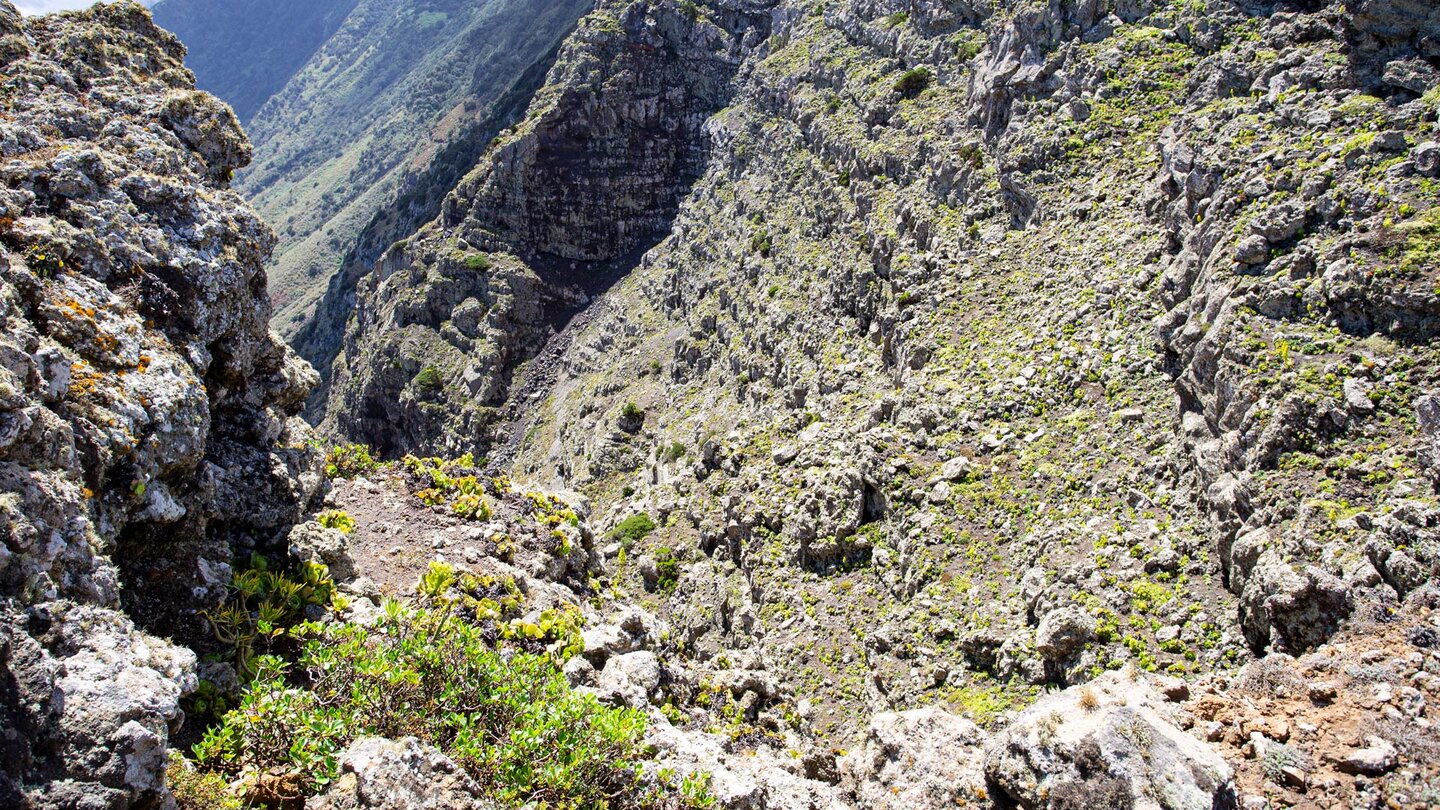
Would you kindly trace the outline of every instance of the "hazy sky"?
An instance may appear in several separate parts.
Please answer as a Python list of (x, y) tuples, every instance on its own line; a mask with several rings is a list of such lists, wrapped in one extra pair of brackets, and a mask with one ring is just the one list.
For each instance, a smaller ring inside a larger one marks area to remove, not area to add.
[[(40, 14), (63, 10), (84, 8), (94, 4), (94, 0), (14, 0), (16, 6), (25, 14)], [(147, 1), (146, 5), (153, 4)]]

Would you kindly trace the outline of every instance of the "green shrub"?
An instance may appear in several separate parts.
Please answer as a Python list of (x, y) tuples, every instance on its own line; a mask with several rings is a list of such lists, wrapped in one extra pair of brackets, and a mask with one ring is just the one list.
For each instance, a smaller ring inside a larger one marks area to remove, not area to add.
[(343, 478), (348, 479), (368, 474), (377, 469), (380, 465), (373, 457), (369, 448), (362, 444), (342, 444), (331, 447), (327, 452), (325, 472), (328, 478)]
[(172, 751), (166, 771), (166, 781), (180, 810), (240, 810), (244, 806), (240, 800), (229, 792), (228, 782), (217, 773), (196, 771), (179, 752)]
[(489, 520), (491, 516), (491, 508), (483, 495), (476, 493), (459, 495), (452, 504), (451, 509), (453, 514), (464, 519), (482, 521)]
[(333, 509), (320, 512), (316, 518), (320, 525), (326, 528), (336, 529), (345, 534), (351, 534), (356, 527), (356, 521), (343, 510)]
[(253, 554), (243, 568), (237, 565), (231, 580), (231, 595), (224, 607), (203, 613), (217, 641), (233, 649), (235, 668), (243, 681), (253, 673), (253, 661), (257, 650), (274, 650), (303, 619), (306, 609), (312, 605), (342, 609), (345, 601), (338, 595), (325, 565), (305, 562), (293, 573), (271, 570), (268, 561), (261, 555)]
[(645, 418), (645, 411), (641, 408), (633, 401), (628, 401), (621, 407), (620, 418), (621, 425), (636, 426), (642, 424)]
[(985, 44), (985, 34), (981, 31), (973, 29), (959, 34), (954, 38), (953, 43), (957, 59), (963, 62), (968, 62), (981, 52)]
[(913, 98), (929, 87), (933, 79), (931, 71), (923, 67), (918, 67), (906, 71), (895, 83), (894, 89), (906, 98)]
[(679, 441), (674, 441), (664, 451), (663, 456), (667, 461), (674, 462), (685, 456), (686, 451), (685, 446)]
[(435, 393), (443, 389), (444, 384), (442, 376), (437, 367), (433, 366), (426, 366), (418, 373), (414, 379), (415, 385), (424, 392), (431, 393)]
[[(306, 627), (309, 638), (295, 667), (269, 656), (262, 658), (256, 679), (243, 702), (195, 746), (196, 759), (204, 769), (233, 777), (244, 771), (282, 773), (298, 777), (305, 793), (314, 793), (337, 776), (337, 755), (354, 739), (372, 734), (394, 738), (413, 735), (442, 749), (478, 782), (486, 795), (509, 807), (650, 809), (704, 807), (710, 804), (703, 778), (646, 787), (640, 779), (646, 718), (640, 711), (602, 707), (592, 696), (573, 692), (551, 657), (520, 652), (502, 656), (487, 643), (484, 630), (447, 611), (409, 610), (389, 601), (380, 620), (372, 628), (349, 624)], [(293, 687), (303, 672), (308, 688)]]
[(752, 237), (750, 246), (752, 252), (757, 253), (764, 257), (769, 257), (773, 249), (773, 244), (768, 229), (762, 226), (756, 230)]
[(651, 517), (644, 512), (628, 517), (619, 523), (609, 534), (610, 540), (621, 542), (626, 548), (644, 538), (654, 531), (656, 525)]
[(679, 560), (675, 554), (674, 550), (668, 547), (660, 547), (656, 552), (657, 589), (663, 593), (668, 594), (673, 593), (678, 585), (679, 577)]
[(492, 264), (488, 256), (480, 253), (472, 253), (466, 257), (464, 261), (465, 265), (468, 269), (473, 271), (482, 272), (490, 269)]

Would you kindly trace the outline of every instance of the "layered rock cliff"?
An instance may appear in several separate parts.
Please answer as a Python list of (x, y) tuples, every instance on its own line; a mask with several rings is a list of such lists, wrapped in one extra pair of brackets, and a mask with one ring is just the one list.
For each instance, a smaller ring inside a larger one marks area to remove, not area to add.
[[(168, 805), (163, 769), (198, 678), (195, 652), (221, 646), (202, 616), (225, 599), (234, 557), (255, 550), (327, 566), (347, 597), (295, 608), (305, 641), (254, 671), (206, 687), (242, 702), (174, 774), (254, 802), (319, 808), (532, 802), (570, 772), (543, 765), (579, 727), (610, 726), (623, 762), (581, 761), (614, 783), (573, 782), (560, 797), (611, 788), (637, 807), (700, 806), (698, 783), (724, 808), (1425, 806), (1434, 804), (1440, 742), (1429, 715), (1440, 690), (1437, 324), (1440, 14), (1416, 0), (1334, 2), (603, 0), (570, 33), (522, 118), (506, 126), (548, 54), (482, 115), (396, 210), (371, 221), (306, 344), (335, 360), (321, 430), (387, 454), (486, 455), (377, 465), (355, 447), (331, 451), (328, 511), (310, 520), (325, 483), (299, 410), (318, 377), (270, 333), (264, 266), (275, 237), (228, 186), (251, 152), (229, 108), (195, 89), (178, 44), (133, 3), (26, 21), (0, 1), (0, 524), (0, 803), (44, 807)], [(498, 678), (497, 705), (516, 706), (516, 683), (539, 684), (539, 701), (490, 717), (449, 677)], [(242, 622), (275, 623), (237, 588)], [(407, 706), (342, 710), (393, 690)], [(433, 211), (433, 221), (388, 246), (389, 237)], [(300, 723), (305, 744), (270, 744)]]
[(748, 46), (764, 39), (767, 21), (758, 6), (736, 5), (717, 18), (668, 4), (602, 7), (581, 21), (523, 122), (502, 136), (478, 167), (445, 199), (438, 221), (390, 249), (363, 285), (331, 383), (326, 419), (333, 432), (372, 444), (382, 450), (484, 450), (498, 407), (506, 401), (515, 367), (535, 355), (554, 331), (665, 232), (683, 195), (704, 167), (709, 143), (701, 127), (727, 101), (731, 80)]
[(142, 6), (123, 2), (63, 16), (22, 19), (10, 3), (0, 3), (0, 324), (0, 617), (0, 690), (0, 805), (45, 808), (156, 806), (164, 803), (163, 773), (168, 736), (183, 722), (178, 699), (195, 686), (195, 654), (157, 636), (191, 642), (206, 634), (199, 613), (224, 599), (234, 554), (272, 544), (308, 506), (323, 482), (307, 426), (296, 417), (316, 374), (271, 334), (263, 265), (275, 241), (271, 231), (229, 187), (230, 178), (249, 161), (250, 148), (229, 107), (196, 89), (178, 40), (156, 28)]
[[(256, 145), (256, 163), (238, 178), (237, 187), (277, 230), (279, 241), (270, 268), (277, 329), (290, 338), (303, 326), (368, 224), (423, 180), (426, 167), (458, 140), (492, 138), (484, 124), (514, 85), (535, 62), (546, 60), (590, 4), (584, 0), (546, 0), (542, 2), (443, 0), (419, 3), (390, 0), (361, 0), (298, 70), (245, 123)], [(212, 58), (235, 59), (234, 41), (244, 38), (242, 25), (230, 42), (215, 42)]]

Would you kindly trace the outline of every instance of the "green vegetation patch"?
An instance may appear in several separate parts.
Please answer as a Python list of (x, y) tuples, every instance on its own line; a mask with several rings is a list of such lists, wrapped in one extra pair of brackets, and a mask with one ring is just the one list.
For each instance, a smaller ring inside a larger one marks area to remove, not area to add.
[(642, 782), (646, 717), (639, 711), (603, 707), (592, 696), (573, 692), (552, 657), (521, 652), (502, 655), (488, 644), (484, 630), (446, 611), (408, 610), (391, 601), (375, 626), (309, 624), (302, 629), (308, 640), (294, 665), (273, 656), (258, 658), (256, 677), (241, 702), (194, 747), (203, 788), (206, 772), (234, 778), (246, 773), (285, 773), (307, 795), (313, 795), (338, 776), (338, 756), (351, 741), (364, 736), (416, 737), (440, 748), (480, 784), (485, 794), (510, 807), (565, 808), (680, 808), (709, 806), (705, 778), (690, 778), (678, 784)]
[(333, 509), (320, 512), (316, 518), (320, 525), (326, 528), (336, 529), (345, 534), (351, 534), (356, 528), (356, 521), (344, 510)]
[(906, 71), (894, 84), (894, 90), (906, 98), (914, 98), (930, 86), (934, 78), (932, 73), (928, 68), (918, 67)]
[(649, 514), (643, 512), (628, 517), (622, 521), (610, 532), (609, 536), (612, 541), (617, 541), (627, 548), (636, 542), (643, 539), (656, 529), (656, 524)]
[(330, 479), (341, 478), (348, 479), (369, 474), (377, 469), (380, 465), (373, 457), (368, 446), (361, 444), (342, 444), (331, 447), (327, 452), (325, 472)]

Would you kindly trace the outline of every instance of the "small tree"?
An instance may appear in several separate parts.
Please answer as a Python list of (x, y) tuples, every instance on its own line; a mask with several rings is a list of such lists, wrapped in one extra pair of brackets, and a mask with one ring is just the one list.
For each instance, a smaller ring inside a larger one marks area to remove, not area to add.
[(416, 376), (414, 384), (423, 392), (432, 395), (441, 391), (444, 385), (440, 371), (433, 365), (425, 366)]
[(619, 423), (622, 428), (628, 431), (633, 431), (639, 428), (643, 423), (646, 415), (644, 410), (633, 401), (628, 401), (621, 407)]
[(923, 67), (917, 67), (907, 71), (895, 82), (894, 89), (906, 98), (914, 98), (930, 86), (934, 77), (931, 71)]

